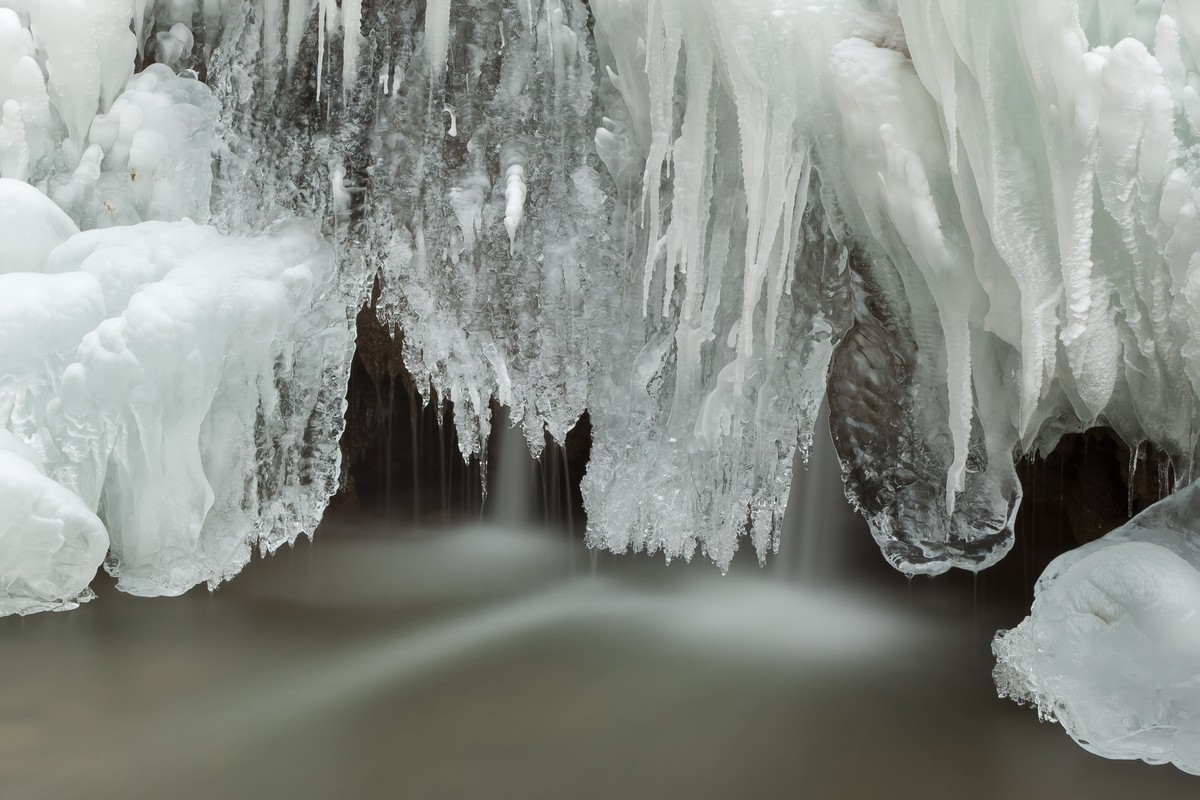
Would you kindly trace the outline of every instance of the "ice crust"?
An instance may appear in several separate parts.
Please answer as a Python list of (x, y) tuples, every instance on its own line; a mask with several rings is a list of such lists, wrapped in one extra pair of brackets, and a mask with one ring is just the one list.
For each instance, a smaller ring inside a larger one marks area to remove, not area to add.
[(1188, 772), (1200, 774), (1200, 542), (1200, 488), (1193, 484), (1156, 504), (1119, 529), (1052, 562), (1040, 578), (1030, 616), (1012, 630), (999, 633), (992, 646), (997, 659), (995, 678), (1001, 695), (1035, 706), (1043, 719), (1057, 720), (1082, 747), (1108, 758), (1141, 759), (1151, 763), (1171, 763)]
[[(239, 231), (206, 227), (213, 199), (219, 106), (213, 93), (193, 72), (158, 63), (134, 73), (137, 39), (128, 2), (0, 3), (0, 280), (0, 614), (69, 608), (91, 597), (88, 586), (102, 561), (124, 591), (144, 595), (177, 594), (198, 583), (218, 584), (241, 570), (255, 545), (267, 553), (315, 528), (338, 481), (345, 389), (354, 337), (354, 312), (332, 248), (312, 222), (280, 220)], [(173, 26), (156, 42), (179, 62), (189, 59), (191, 32)]]
[(590, 412), (594, 446), (584, 485), (591, 545), (689, 558), (701, 551), (724, 569), (746, 535), (761, 560), (776, 548), (795, 456), (805, 454), (824, 394), (847, 488), (891, 564), (910, 574), (986, 568), (1008, 552), (1020, 491), (1013, 458), (1052, 446), (1063, 433), (1104, 423), (1133, 444), (1151, 440), (1169, 454), (1182, 486), (1193, 477), (1200, 384), (1200, 224), (1197, 213), (1200, 9), (1181, 0), (1038, 0), (985, 4), (948, 0), (478, 0), (284, 3), (280, 0), (0, 0), (0, 279), (6, 280), (5, 429), (35, 450), (48, 475), (100, 514), (111, 536), (110, 566), (131, 591), (172, 593), (235, 573), (255, 541), (269, 550), (312, 528), (336, 482), (341, 407), (356, 312), (379, 285), (375, 313), (401, 337), (405, 364), (425, 398), (452, 402), (464, 457), (483, 457), (495, 397), (537, 452)]

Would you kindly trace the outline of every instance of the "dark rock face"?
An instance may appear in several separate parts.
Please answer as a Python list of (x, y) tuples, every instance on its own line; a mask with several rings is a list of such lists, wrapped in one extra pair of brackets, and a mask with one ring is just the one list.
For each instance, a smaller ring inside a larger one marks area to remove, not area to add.
[(1073, 547), (1095, 540), (1122, 525), (1130, 518), (1170, 493), (1174, 478), (1167, 456), (1151, 446), (1142, 446), (1136, 453), (1110, 429), (1096, 428), (1083, 433), (1065, 435), (1049, 455), (1021, 460), (1017, 467), (1024, 489), (1024, 496), (1016, 527), (1018, 538), (1043, 536), (1052, 528), (1061, 528), (1064, 541)]

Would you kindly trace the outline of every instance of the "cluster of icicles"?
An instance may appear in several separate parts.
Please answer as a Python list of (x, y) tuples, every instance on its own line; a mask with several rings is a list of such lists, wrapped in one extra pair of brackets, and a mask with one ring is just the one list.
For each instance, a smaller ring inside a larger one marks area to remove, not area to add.
[[(357, 310), (374, 295), (375, 314), (402, 338), (404, 365), (428, 397), (451, 402), (464, 458), (484, 454), (496, 398), (536, 452), (589, 412), (594, 436), (584, 490), (590, 545), (691, 558), (698, 549), (724, 569), (746, 535), (761, 559), (777, 548), (795, 457), (806, 453), (820, 404), (827, 400), (846, 487), (892, 565), (910, 574), (986, 568), (1008, 552), (1020, 491), (1013, 459), (1099, 423), (1167, 453), (1182, 486), (1192, 481), (1200, 406), (1200, 8), (1184, 0), (591, 0), (0, 0), (0, 614), (74, 607), (102, 561), (128, 592), (167, 595), (234, 576), (256, 546), (268, 552), (313, 530), (338, 482), (340, 433)], [(1041, 704), (1052, 692), (1018, 664), (1007, 683)], [(1033, 662), (1012, 637), (1009, 664)]]

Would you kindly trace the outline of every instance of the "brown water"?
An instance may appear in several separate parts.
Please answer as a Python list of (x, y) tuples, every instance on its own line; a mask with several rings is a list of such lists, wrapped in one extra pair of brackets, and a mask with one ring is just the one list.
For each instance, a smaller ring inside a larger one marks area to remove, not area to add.
[(172, 599), (132, 599), (102, 584), (100, 600), (73, 613), (0, 620), (0, 798), (671, 798), (1195, 798), (1200, 782), (1170, 768), (1104, 761), (1081, 750), (1058, 728), (993, 695), (987, 641), (997, 619), (1019, 611), (975, 608), (960, 590), (897, 579), (868, 589), (849, 581), (822, 587), (790, 581), (750, 563), (722, 578), (707, 564), (665, 566), (655, 559), (607, 557), (592, 576), (588, 554), (549, 534), (478, 528), (420, 534), (376, 526), (329, 523), (316, 540), (254, 564), (233, 584)]

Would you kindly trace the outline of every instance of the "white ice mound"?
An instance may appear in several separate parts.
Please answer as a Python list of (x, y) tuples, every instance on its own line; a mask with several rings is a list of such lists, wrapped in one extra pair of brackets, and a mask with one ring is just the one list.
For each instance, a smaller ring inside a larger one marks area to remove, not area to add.
[[(232, 237), (190, 222), (144, 224), (77, 233), (36, 264), (25, 254), (21, 265), (38, 269), (0, 275), (0, 435), (28, 457), (0, 453), (0, 614), (60, 607), (84, 590), (105, 554), (121, 589), (141, 595), (177, 594), (200, 582), (218, 583), (242, 569), (255, 543), (268, 552), (314, 528), (338, 478), (341, 419), (353, 337), (347, 302), (339, 292), (332, 250), (310, 226), (297, 222), (277, 226), (259, 237)], [(60, 212), (33, 188), (26, 211)], [(20, 229), (1, 227), (0, 239), (20, 238)], [(112, 534), (110, 538), (95, 515), (97, 508)]]
[(108, 536), (104, 526), (82, 498), (45, 475), (35, 452), (10, 433), (0, 427), (0, 615), (71, 609), (94, 596), (88, 587), (108, 550)]
[(1102, 539), (1065, 554), (1052, 562), (1040, 579), (1030, 616), (1013, 630), (999, 633), (992, 647), (997, 658), (995, 678), (1000, 695), (1036, 706), (1042, 718), (1057, 720), (1082, 747), (1107, 758), (1141, 759), (1154, 764), (1171, 762), (1186, 771), (1200, 775), (1200, 489), (1195, 484), (1162, 501)]
[(112, 315), (81, 339), (75, 361), (64, 369), (61, 397), (67, 418), (103, 422), (80, 470), (95, 469), (103, 475), (101, 505), (112, 536), (111, 567), (122, 589), (139, 595), (176, 594), (202, 582), (216, 584), (238, 572), (248, 560), (252, 543), (270, 551), (314, 527), (336, 483), (342, 406), (353, 338), (344, 301), (337, 292), (332, 251), (311, 229), (297, 222), (253, 238), (229, 238), (208, 227), (181, 221), (85, 232), (64, 245), (50, 258), (53, 271), (76, 270), (96, 277)]
[(19, 180), (0, 177), (0, 231), (6, 235), (0, 236), (0, 275), (17, 272), (42, 272), (50, 251), (80, 231), (69, 216), (51, 200), (31, 185)]

